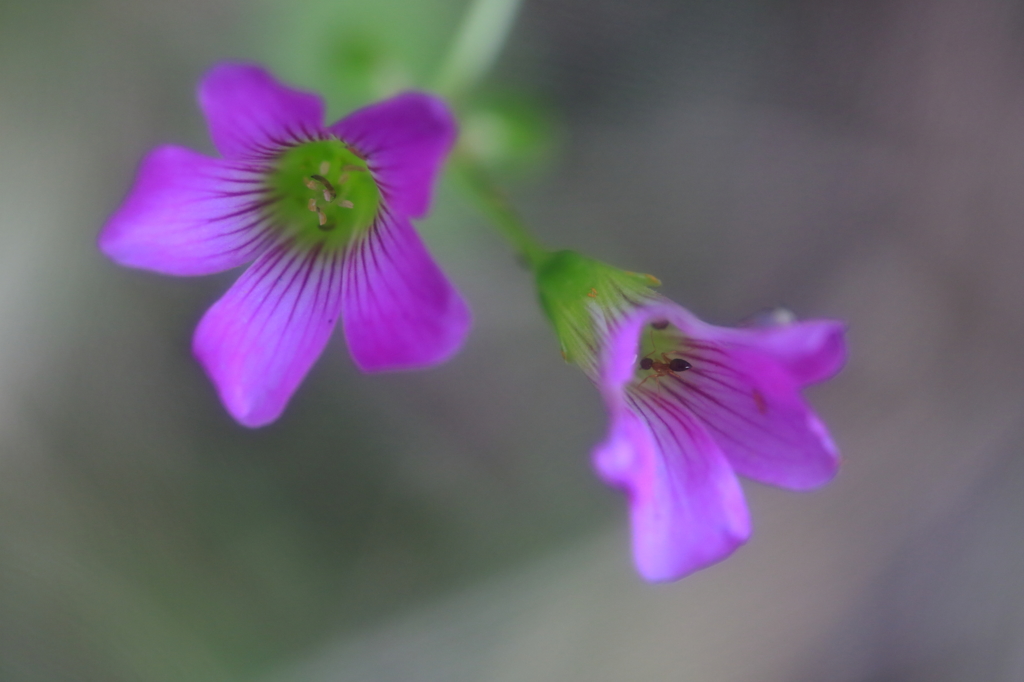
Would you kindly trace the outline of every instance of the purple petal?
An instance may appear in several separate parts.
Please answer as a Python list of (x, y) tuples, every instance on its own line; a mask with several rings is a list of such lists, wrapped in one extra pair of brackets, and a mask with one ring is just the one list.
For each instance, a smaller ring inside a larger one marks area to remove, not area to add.
[(364, 156), (383, 193), (386, 202), (393, 212), (413, 217), (425, 215), (429, 207), (432, 187), (436, 176), (457, 135), (457, 125), (454, 117), (444, 101), (432, 95), (409, 92), (358, 110), (330, 126), (330, 130)]
[(721, 452), (702, 427), (677, 409), (667, 409), (638, 400), (631, 408), (621, 404), (621, 398), (613, 398), (610, 436), (594, 451), (594, 462), (599, 475), (608, 483), (625, 491), (629, 499), (634, 559), (639, 573), (649, 581), (675, 580), (727, 557), (750, 536), (750, 523), (741, 487)]
[(227, 159), (244, 159), (272, 155), (283, 147), (322, 136), (324, 105), (319, 95), (291, 89), (279, 83), (265, 70), (258, 66), (228, 63), (217, 66), (205, 75), (198, 88), (199, 105), (207, 120), (212, 140), (218, 151)]
[[(632, 362), (625, 371), (621, 355), (636, 352), (641, 325), (653, 319), (669, 319), (687, 338), (687, 345), (682, 351), (692, 366), (691, 370), (666, 376), (640, 390), (656, 400), (677, 405), (702, 423), (738, 474), (767, 483), (793, 489), (807, 489), (821, 485), (833, 478), (839, 466), (839, 454), (825, 427), (798, 393), (807, 378), (826, 367), (826, 363), (803, 363), (798, 352), (783, 352), (774, 336), (766, 348), (754, 343), (759, 330), (726, 330), (705, 324), (674, 303), (643, 308), (622, 330), (616, 341), (624, 346), (619, 351), (620, 374), (633, 371)], [(831, 351), (816, 351), (832, 348), (833, 342), (810, 346), (812, 357), (835, 357)], [(835, 326), (812, 325), (816, 338), (833, 338), (818, 332)]]
[(712, 342), (695, 341), (689, 359), (694, 368), (675, 379), (663, 383), (666, 391), (700, 418), (739, 474), (759, 481), (792, 489), (807, 489), (819, 486), (831, 480), (837, 472), (840, 462), (839, 454), (824, 425), (797, 392), (800, 385), (775, 357), (748, 349)]
[(776, 358), (800, 385), (814, 384), (829, 379), (841, 370), (846, 360), (845, 323), (833, 320), (809, 320), (764, 327), (738, 328), (722, 328), (704, 324), (706, 337), (757, 350)]
[(106, 224), (98, 239), (100, 250), (120, 264), (176, 275), (199, 275), (223, 271), (250, 261), (267, 246), (268, 233), (260, 212), (267, 200), (263, 194), (261, 170), (245, 164), (210, 158), (182, 147), (164, 146), (151, 151), (142, 162), (134, 186), (121, 206)]
[(342, 311), (345, 335), (354, 361), (363, 371), (377, 371), (420, 368), (443, 362), (461, 347), (470, 326), (470, 313), (464, 301), (437, 266), (407, 219), (382, 210), (378, 219), (367, 235), (356, 242), (346, 255)]
[(341, 303), (341, 251), (325, 252), (318, 247), (302, 250), (279, 245), (261, 256), (204, 316), (195, 333), (192, 349), (215, 384), (228, 411), (242, 424), (252, 427), (265, 425), (278, 417), (301, 381), (322, 351), (337, 320)]

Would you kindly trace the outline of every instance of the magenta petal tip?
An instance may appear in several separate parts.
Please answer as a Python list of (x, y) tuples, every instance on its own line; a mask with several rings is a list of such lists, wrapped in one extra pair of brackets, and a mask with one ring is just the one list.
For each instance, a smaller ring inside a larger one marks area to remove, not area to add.
[(471, 327), (471, 314), (465, 301), (433, 260), (408, 220), (386, 215), (366, 237), (353, 246), (346, 256), (342, 314), (345, 335), (354, 361), (363, 371), (371, 372), (426, 368), (447, 360), (460, 349)]

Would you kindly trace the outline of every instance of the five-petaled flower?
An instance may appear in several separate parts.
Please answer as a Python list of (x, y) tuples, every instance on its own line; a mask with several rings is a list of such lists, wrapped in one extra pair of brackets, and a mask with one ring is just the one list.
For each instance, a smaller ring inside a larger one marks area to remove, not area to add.
[(192, 349), (215, 384), (226, 408), (242, 425), (259, 426), (275, 420), (321, 352), (339, 318), (354, 362), (364, 371), (422, 368), (444, 361), (458, 350), (470, 327), (469, 309), (427, 252), (410, 221), (427, 213), (434, 180), (457, 135), (454, 117), (442, 100), (424, 93), (405, 93), (354, 112), (331, 125), (323, 125), (324, 105), (319, 96), (283, 86), (261, 67), (226, 63), (211, 70), (200, 83), (197, 95), (215, 147), (223, 158), (212, 158), (178, 146), (159, 146), (144, 159), (132, 191), (98, 237), (101, 250), (120, 264), (175, 275), (200, 275), (223, 271), (255, 261), (199, 322)]
[(607, 483), (623, 490), (629, 500), (634, 560), (642, 576), (651, 581), (674, 580), (727, 557), (750, 536), (750, 520), (737, 474), (784, 488), (803, 490), (824, 484), (836, 474), (840, 456), (824, 425), (799, 394), (802, 387), (828, 379), (840, 370), (845, 361), (844, 324), (830, 320), (769, 319), (756, 327), (724, 328), (704, 323), (680, 306), (651, 291), (644, 276), (627, 273), (570, 252), (560, 252), (537, 274), (541, 297), (559, 335), (567, 359), (579, 365), (600, 389), (610, 416), (609, 434), (593, 451), (594, 468)]

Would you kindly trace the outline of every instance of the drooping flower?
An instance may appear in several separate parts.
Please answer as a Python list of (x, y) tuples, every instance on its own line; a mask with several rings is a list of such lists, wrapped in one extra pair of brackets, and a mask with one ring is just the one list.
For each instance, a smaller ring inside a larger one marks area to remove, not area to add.
[(760, 326), (727, 329), (704, 323), (680, 306), (655, 293), (641, 275), (627, 273), (570, 252), (560, 252), (538, 271), (539, 292), (561, 341), (567, 359), (579, 365), (599, 388), (611, 418), (607, 437), (593, 451), (594, 466), (603, 480), (625, 492), (630, 508), (634, 560), (641, 575), (651, 581), (674, 580), (727, 557), (750, 536), (750, 520), (737, 474), (788, 489), (803, 490), (826, 484), (838, 470), (839, 454), (826, 428), (800, 395), (802, 387), (828, 379), (840, 370), (845, 360), (844, 324), (830, 320), (795, 321), (773, 317)]
[(322, 350), (339, 318), (354, 362), (364, 371), (422, 368), (444, 361), (457, 351), (469, 330), (470, 314), (465, 303), (432, 259), (409, 220), (426, 214), (435, 178), (457, 136), (455, 119), (443, 101), (425, 93), (408, 92), (364, 108), (326, 126), (322, 98), (284, 86), (263, 69), (254, 65), (224, 64), (213, 68), (198, 85), (198, 99), (220, 158), (212, 158), (178, 146), (159, 146), (144, 159), (131, 192), (100, 233), (99, 249), (120, 264), (175, 275), (209, 275), (255, 261), (202, 319), (193, 338), (193, 351), (213, 381), (227, 410), (243, 425), (260, 426), (276, 419)]

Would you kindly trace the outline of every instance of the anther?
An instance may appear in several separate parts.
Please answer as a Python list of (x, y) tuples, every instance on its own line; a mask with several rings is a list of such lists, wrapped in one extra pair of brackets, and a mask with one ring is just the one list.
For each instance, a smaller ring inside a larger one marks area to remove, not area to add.
[(310, 211), (319, 211), (315, 198), (310, 198), (307, 203), (307, 209)]
[(321, 175), (326, 175), (330, 168), (329, 162), (325, 160), (320, 163), (319, 167), (319, 171)]
[(307, 188), (314, 191), (318, 188), (315, 182), (312, 178), (305, 178), (304, 183)]
[(339, 185), (342, 185), (346, 183), (350, 176), (348, 172), (343, 172), (339, 177), (338, 181)]
[(319, 182), (323, 188), (323, 195), (324, 199), (327, 203), (331, 203), (337, 195), (334, 188), (328, 180), (321, 175), (312, 174), (307, 185), (311, 189), (317, 189), (317, 188), (313, 181)]
[(323, 211), (317, 207), (316, 211), (318, 215), (319, 224), (321, 227), (325, 225), (327, 221), (327, 218)]
[(350, 201), (345, 199), (342, 199), (338, 202), (341, 207), (349, 209), (354, 208), (354, 204)]
[(309, 177), (318, 182), (325, 188), (333, 194), (335, 191), (333, 185), (325, 178), (322, 175), (314, 174)]
[(366, 170), (364, 167), (357, 165), (351, 164), (347, 164), (342, 167), (341, 171), (353, 171), (358, 172)]

